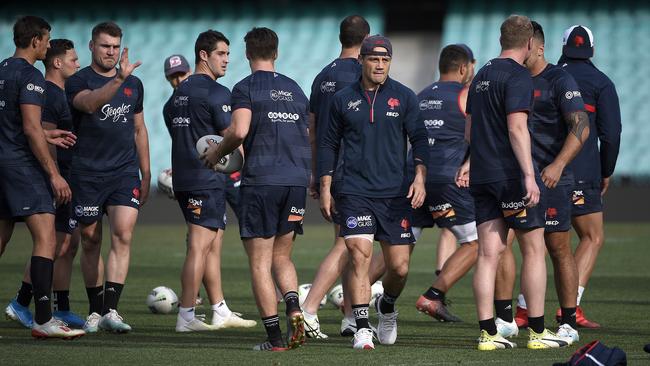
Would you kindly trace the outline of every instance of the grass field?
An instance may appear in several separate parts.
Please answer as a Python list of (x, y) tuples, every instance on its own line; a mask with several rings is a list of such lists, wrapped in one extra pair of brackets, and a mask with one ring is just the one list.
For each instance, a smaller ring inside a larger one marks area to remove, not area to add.
[[(295, 351), (274, 354), (253, 352), (251, 347), (266, 337), (261, 324), (252, 330), (227, 330), (198, 334), (178, 334), (174, 332), (175, 315), (155, 315), (150, 313), (144, 304), (145, 296), (155, 286), (166, 285), (180, 293), (179, 275), (184, 255), (184, 226), (139, 226), (135, 235), (130, 272), (120, 305), (120, 312), (135, 330), (126, 336), (101, 333), (68, 342), (54, 340), (34, 341), (27, 330), (10, 321), (0, 321), (0, 365), (37, 364), (73, 365), (136, 364), (194, 365), (205, 364), (388, 364), (421, 365), (430, 364), (549, 365), (556, 361), (566, 361), (577, 348), (545, 351), (533, 351), (525, 349), (526, 331), (515, 340), (521, 348), (509, 351), (482, 353), (475, 350), (475, 340), (478, 335), (470, 277), (465, 278), (450, 292), (449, 297), (453, 302), (452, 311), (464, 319), (465, 323), (447, 324), (433, 322), (428, 316), (418, 313), (414, 306), (416, 299), (432, 280), (437, 230), (426, 231), (413, 256), (408, 284), (398, 303), (399, 317), (399, 338), (394, 346), (378, 346), (374, 352), (359, 352), (352, 350), (349, 339), (338, 336), (341, 313), (328, 305), (319, 312), (323, 331), (333, 337), (323, 341), (308, 341), (304, 347)], [(606, 227), (606, 245), (600, 256), (596, 270), (584, 296), (583, 305), (588, 316), (601, 323), (604, 327), (599, 330), (581, 330), (581, 345), (597, 339), (609, 346), (617, 346), (626, 351), (630, 365), (650, 363), (650, 355), (643, 352), (643, 345), (650, 342), (650, 323), (648, 315), (650, 308), (650, 248), (647, 241), (650, 236), (650, 224), (613, 224)], [(232, 224), (227, 231), (223, 254), (223, 275), (226, 298), (231, 308), (254, 319), (258, 318), (250, 287), (247, 261), (235, 228)], [(29, 256), (31, 246), (28, 234), (23, 225), (19, 225), (7, 251), (0, 260), (0, 301), (3, 309), (19, 286), (25, 261)], [(311, 282), (318, 265), (329, 249), (331, 241), (331, 228), (327, 226), (308, 226), (296, 243), (294, 257), (301, 283)], [(74, 311), (84, 315), (87, 310), (86, 297), (79, 268), (75, 265), (71, 295), (71, 305)], [(549, 277), (546, 306), (546, 325), (555, 328), (553, 317), (557, 304), (555, 292)]]

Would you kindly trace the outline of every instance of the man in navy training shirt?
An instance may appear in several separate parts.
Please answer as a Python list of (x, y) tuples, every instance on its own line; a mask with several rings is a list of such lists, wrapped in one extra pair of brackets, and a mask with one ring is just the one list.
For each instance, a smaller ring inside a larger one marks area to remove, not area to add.
[[(312, 198), (319, 199), (319, 183), (317, 175), (317, 155), (318, 147), (327, 129), (331, 101), (335, 93), (351, 84), (358, 82), (361, 74), (361, 66), (358, 59), (361, 43), (368, 35), (370, 31), (369, 25), (363, 17), (356, 15), (351, 15), (342, 20), (340, 27), (339, 39), (342, 47), (339, 57), (326, 65), (313, 81), (310, 99), (310, 137), (312, 160), (312, 175), (309, 193)], [(344, 239), (338, 235), (340, 229), (338, 219), (334, 218), (334, 226), (335, 240), (334, 245), (320, 265), (307, 297), (302, 305), (307, 337), (321, 339), (329, 338), (320, 329), (320, 325), (317, 314), (322, 298), (334, 284), (336, 280), (346, 269), (349, 258)], [(347, 283), (343, 280), (343, 299), (345, 315), (341, 323), (340, 334), (344, 336), (353, 336), (356, 331), (356, 324), (351, 310)], [(373, 257), (369, 276), (372, 284), (379, 279), (384, 269), (382, 255), (379, 253)], [(342, 279), (347, 277), (343, 274)]]
[[(405, 285), (410, 254), (414, 240), (411, 229), (411, 207), (418, 208), (424, 203), (426, 167), (428, 156), (426, 130), (418, 121), (419, 112), (417, 98), (411, 90), (388, 77), (392, 55), (392, 47), (388, 38), (377, 35), (364, 39), (360, 52), (360, 61), (362, 65), (362, 77), (358, 82), (338, 92), (332, 101), (328, 130), (319, 148), (320, 201), (322, 214), (329, 222), (336, 213), (341, 219), (340, 235), (344, 237), (351, 258), (349, 280), (352, 309), (358, 327), (353, 342), (354, 349), (374, 349), (373, 334), (368, 322), (370, 290), (369, 272), (374, 240), (380, 241), (385, 261), (386, 273), (383, 279), (384, 293), (375, 303), (378, 316), (377, 336), (381, 344), (394, 344), (397, 337), (397, 312), (394, 305)], [(412, 183), (407, 178), (407, 136), (413, 146), (416, 176)], [(333, 177), (338, 177), (337, 169), (342, 169), (341, 179), (336, 188), (336, 208), (334, 208), (331, 192)], [(338, 155), (342, 146), (342, 168), (337, 168)]]
[[(213, 167), (224, 156), (242, 144), (246, 158), (242, 171), (240, 226), (240, 235), (249, 258), (254, 295), (268, 336), (267, 340), (255, 346), (253, 350), (268, 351), (278, 351), (297, 348), (305, 342), (304, 319), (299, 305), (297, 276), (291, 255), (295, 234), (302, 234), (302, 225), (305, 209), (306, 192), (310, 177), (310, 151), (308, 135), (308, 99), (295, 81), (275, 71), (274, 64), (278, 54), (278, 39), (275, 32), (267, 28), (254, 28), (245, 35), (246, 53), (252, 73), (234, 86), (232, 94), (232, 122), (221, 143), (210, 148), (204, 157), (206, 164)], [(276, 282), (284, 298), (289, 329), (286, 344), (282, 337), (277, 311)]]
[(599, 328), (599, 324), (586, 318), (580, 305), (584, 290), (594, 269), (599, 252), (604, 243), (603, 212), (603, 199), (614, 171), (619, 151), (621, 130), (622, 130), (619, 100), (614, 83), (592, 63), (594, 38), (590, 29), (584, 26), (574, 25), (564, 32), (562, 55), (558, 64), (574, 77), (580, 89), (590, 123), (590, 134), (582, 149), (570, 166), (574, 173), (572, 224), (580, 240), (575, 252), (575, 257), (578, 270), (579, 281), (577, 305), (577, 325), (589, 328)]
[[(74, 219), (78, 221), (81, 232), (82, 249), (81, 264), (89, 302), (89, 315), (83, 328), (88, 332), (95, 332), (99, 329), (119, 333), (127, 333), (132, 329), (117, 312), (118, 303), (128, 272), (132, 236), (139, 209), (146, 201), (149, 193), (150, 175), (149, 146), (143, 111), (144, 88), (141, 81), (131, 74), (141, 63), (131, 63), (128, 56), (128, 48), (124, 48), (120, 57), (122, 31), (115, 23), (105, 22), (93, 27), (90, 45), (92, 60), (91, 65), (79, 71), (66, 81), (66, 93), (72, 108), (74, 127), (78, 137), (71, 164), (71, 185), (74, 193), (73, 200)], [(111, 245), (104, 275), (104, 263), (101, 256), (102, 228), (102, 217), (105, 212), (108, 216), (111, 234)]]
[[(533, 78), (534, 94), (534, 107), (529, 119), (529, 123), (531, 131), (533, 160), (537, 170), (541, 172), (541, 178), (545, 186), (545, 242), (554, 266), (556, 291), (560, 301), (562, 317), (557, 335), (570, 338), (575, 342), (580, 339), (576, 329), (576, 304), (578, 284), (577, 269), (571, 248), (569, 231), (571, 226), (571, 196), (573, 184), (573, 174), (567, 166), (580, 150), (589, 134), (589, 122), (581, 95), (575, 80), (563, 68), (547, 63), (544, 54), (544, 34), (542, 26), (533, 21), (534, 36), (531, 56), (527, 59), (526, 64)], [(504, 300), (510, 307), (506, 309), (495, 302), (497, 314), (497, 325), (502, 324), (501, 335), (507, 337), (517, 335), (519, 327), (528, 327), (526, 305), (524, 297), (521, 293), (518, 299), (518, 309), (516, 322), (512, 317), (512, 300)], [(506, 286), (511, 289), (514, 285), (515, 267), (513, 256), (503, 257), (514, 262), (504, 266), (513, 272), (508, 276), (512, 283), (497, 283), (497, 289)], [(507, 250), (512, 250), (510, 244)]]
[[(473, 199), (467, 186), (457, 185), (455, 181), (456, 173), (464, 161), (468, 152), (468, 146), (465, 140), (465, 124), (466, 84), (474, 77), (473, 58), (467, 50), (459, 45), (449, 45), (442, 49), (439, 59), (440, 79), (422, 90), (418, 95), (420, 114), (419, 122), (424, 126), (428, 135), (429, 162), (426, 181), (427, 197), (424, 206), (414, 211), (414, 223), (416, 215), (427, 215), (429, 219), (440, 227), (449, 229), (461, 245), (447, 260), (435, 281), (417, 300), (416, 308), (440, 321), (457, 322), (462, 320), (449, 312), (446, 306), (446, 294), (456, 282), (462, 278), (475, 264), (478, 252), (477, 234)], [(418, 227), (418, 234), (423, 230)]]
[(43, 19), (32, 15), (17, 19), (13, 29), (15, 48), (14, 55), (0, 62), (0, 152), (0, 254), (4, 249), (12, 236), (15, 221), (25, 221), (33, 238), (33, 248), (30, 263), (30, 276), (35, 307), (35, 314), (31, 331), (32, 336), (38, 338), (74, 338), (84, 335), (84, 331), (69, 329), (65, 323), (53, 318), (50, 297), (52, 284), (53, 262), (56, 250), (55, 215), (56, 205), (64, 205), (71, 200), (71, 191), (66, 181), (60, 174), (55, 161), (50, 155), (44, 132), (41, 125), (42, 109), (45, 103), (46, 82), (41, 73), (33, 66), (36, 61), (45, 59), (49, 44), (51, 26)]
[[(186, 256), (181, 277), (182, 290), (176, 326), (176, 332), (205, 331), (228, 327), (253, 327), (257, 322), (242, 319), (228, 308), (223, 294), (221, 278), (221, 251), (225, 226), (225, 175), (214, 171), (204, 166), (195, 147), (197, 140), (206, 135), (222, 135), (230, 123), (230, 91), (214, 80), (225, 75), (229, 60), (229, 40), (220, 32), (209, 30), (199, 34), (195, 43), (196, 72), (181, 83), (172, 96), (173, 104), (164, 110), (165, 123), (169, 126), (172, 139), (172, 169), (175, 173), (174, 191), (188, 227)], [(212, 309), (211, 327), (194, 316), (197, 294), (202, 282), (205, 282)]]
[(523, 257), (522, 274), (522, 285), (529, 307), (529, 338), (527, 346), (532, 349), (551, 348), (570, 345), (570, 341), (560, 338), (544, 327), (544, 304), (546, 284), (546, 274), (544, 240), (544, 211), (540, 201), (539, 175), (532, 162), (530, 135), (527, 124), (528, 114), (532, 110), (533, 94), (532, 79), (529, 72), (523, 65), (531, 53), (533, 31), (531, 21), (526, 16), (512, 15), (502, 23), (500, 41), (502, 49), (500, 56), (487, 62), (476, 75), (470, 87), (468, 100), (466, 133), (471, 149), (469, 173), (471, 194), (474, 198), (479, 242), (479, 254), (474, 275), (473, 285), (480, 330), (478, 349), (483, 351), (515, 347), (515, 345), (498, 334), (493, 311), (495, 280), (499, 259), (506, 246), (508, 228), (514, 229), (520, 245)]
[[(72, 132), (72, 119), (64, 89), (65, 81), (79, 69), (78, 58), (71, 40), (63, 39), (52, 39), (44, 61), (46, 85), (45, 89), (46, 99), (42, 115), (42, 125), (45, 130), (52, 131), (59, 129)], [(53, 286), (54, 306), (53, 316), (75, 328), (81, 328), (85, 320), (70, 311), (69, 300), (69, 292), (73, 261), (79, 244), (79, 232), (76, 228), (76, 220), (71, 218), (72, 213), (70, 203), (57, 206), (55, 217), (55, 225), (57, 244), (56, 256), (54, 264)], [(32, 288), (30, 277), (30, 263), (26, 267), (22, 284), (15, 299), (11, 301), (6, 310), (7, 315), (30, 329), (32, 321), (32, 315), (29, 310)], [(69, 179), (69, 168), (71, 157), (71, 153), (68, 146), (58, 147), (50, 145), (50, 153), (57, 162), (60, 173), (64, 178)], [(20, 320), (27, 319), (25, 323)]]

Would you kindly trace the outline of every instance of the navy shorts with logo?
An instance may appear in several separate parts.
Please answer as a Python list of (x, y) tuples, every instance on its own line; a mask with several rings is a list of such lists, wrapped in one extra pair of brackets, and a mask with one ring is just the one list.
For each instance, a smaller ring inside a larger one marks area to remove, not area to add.
[(404, 197), (390, 198), (371, 198), (353, 195), (339, 195), (336, 208), (342, 221), (339, 235), (343, 237), (350, 235), (373, 234), (376, 240), (393, 244), (410, 244), (415, 242), (411, 228), (412, 210), (409, 199)]
[(226, 207), (224, 191), (219, 189), (210, 189), (206, 190), (184, 191), (175, 192), (178, 204), (182, 211), (186, 222), (196, 225), (212, 229), (219, 229), (224, 230), (226, 223), (226, 216), (225, 218)]
[(570, 230), (571, 226), (571, 215), (572, 211), (571, 207), (572, 187), (571, 185), (560, 185), (552, 189), (546, 188), (544, 192), (546, 196), (545, 201), (546, 206), (545, 215), (545, 232), (565, 232)]
[(73, 212), (72, 218), (83, 224), (90, 224), (100, 220), (105, 212), (108, 206), (127, 206), (139, 209), (140, 187), (140, 178), (136, 176), (125, 175), (104, 177), (71, 174), (70, 184), (73, 194), (72, 202)]
[(526, 195), (522, 179), (513, 179), (511, 180), (480, 184), (471, 184), (470, 191), (474, 199), (476, 216), (476, 222), (477, 226), (488, 221), (499, 218), (503, 218), (509, 228), (516, 229), (528, 229), (541, 228), (545, 227), (545, 222), (544, 218), (545, 210), (545, 194), (543, 185), (539, 180), (537, 184), (541, 190), (540, 201), (535, 207), (531, 208), (525, 207), (525, 203), (522, 198)]
[(240, 193), (241, 175), (239, 171), (237, 171), (229, 175), (226, 179), (226, 185), (225, 194), (226, 200), (235, 214), (238, 220), (240, 216)]
[(459, 225), (463, 225), (475, 221), (475, 217), (474, 202), (468, 188), (461, 188), (453, 184), (426, 183), (426, 198), (425, 205), (435, 223), (441, 228), (447, 228)]
[(302, 234), (303, 230), (302, 226), (304, 217), (307, 191), (306, 187), (294, 186), (240, 186), (240, 234), (241, 238), (268, 238), (289, 233)]
[(577, 184), (573, 187), (572, 196), (572, 205), (571, 216), (579, 216), (603, 211), (603, 204), (600, 187), (596, 184)]
[(37, 166), (0, 166), (0, 219), (6, 219), (19, 218), (42, 213), (55, 213), (55, 203), (53, 193), (49, 179), (41, 167)]
[[(73, 213), (72, 208), (72, 204), (70, 201), (69, 203), (62, 205), (57, 206), (55, 216), (55, 231), (67, 234), (72, 234), (77, 227), (77, 221), (72, 216)], [(65, 169), (60, 163), (59, 165), (60, 173), (64, 178), (68, 182), (70, 182), (70, 174), (69, 169)]]

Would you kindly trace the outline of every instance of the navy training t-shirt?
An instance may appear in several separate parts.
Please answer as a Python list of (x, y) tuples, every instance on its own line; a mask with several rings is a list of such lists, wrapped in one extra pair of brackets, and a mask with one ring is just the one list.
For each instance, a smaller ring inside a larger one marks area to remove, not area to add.
[(521, 178), (521, 170), (510, 143), (507, 122), (507, 115), (516, 112), (531, 112), (533, 102), (533, 89), (532, 78), (528, 69), (509, 58), (497, 58), (489, 61), (479, 70), (470, 87), (467, 104), (467, 114), (471, 114), (471, 129), (470, 182), (478, 184)]
[(246, 108), (252, 111), (250, 130), (243, 143), (245, 155), (245, 163), (242, 170), (242, 185), (247, 186), (265, 185), (280, 186), (308, 186), (310, 180), (311, 150), (308, 137), (308, 115), (309, 101), (297, 83), (286, 76), (275, 72), (265, 71), (257, 71), (235, 84), (232, 93), (232, 109)]
[(427, 183), (454, 183), (456, 172), (463, 162), (467, 152), (468, 146), (464, 136), (465, 128), (465, 115), (460, 106), (460, 94), (464, 86), (460, 83), (449, 81), (432, 83), (418, 94), (420, 114), (419, 121), (425, 128), (427, 132), (429, 151), (429, 163), (427, 167)]
[[(73, 131), (72, 117), (69, 104), (66, 97), (65, 90), (54, 83), (50, 81), (46, 81), (46, 98), (41, 120), (56, 125), (57, 129), (69, 131)], [(72, 158), (72, 148), (64, 149), (57, 146), (57, 162), (60, 172), (69, 172)]]
[[(534, 94), (534, 102), (533, 111), (529, 118), (529, 128), (531, 132), (533, 161), (540, 172), (547, 166), (553, 162), (562, 149), (569, 132), (569, 126), (563, 116), (572, 112), (584, 110), (584, 104), (577, 84), (571, 75), (556, 65), (549, 64), (542, 72), (533, 78)], [(570, 168), (566, 166), (559, 181), (559, 185), (573, 185), (573, 175)]]
[(74, 129), (78, 138), (74, 149), (71, 167), (73, 173), (94, 176), (137, 175), (139, 168), (135, 143), (134, 115), (143, 111), (143, 104), (144, 90), (142, 83), (137, 77), (131, 75), (124, 81), (111, 100), (91, 114), (76, 109), (72, 104), (75, 96), (83, 90), (94, 90), (100, 88), (112, 80), (116, 76), (106, 77), (98, 74), (89, 66), (82, 69), (67, 80), (65, 88), (68, 100), (71, 104)]
[(0, 63), (0, 166), (33, 166), (39, 164), (32, 152), (23, 129), (23, 122), (20, 104), (36, 105), (42, 107), (45, 102), (45, 80), (40, 71), (24, 59), (11, 57), (4, 60)]
[(214, 171), (203, 164), (196, 149), (196, 142), (204, 135), (220, 135), (230, 124), (231, 115), (230, 106), (231, 95), (228, 89), (205, 74), (196, 74), (189, 77), (179, 85), (171, 98), (171, 103), (164, 111), (165, 122), (170, 128), (172, 140), (172, 166), (174, 191), (187, 191), (209, 189), (225, 189), (225, 175)]

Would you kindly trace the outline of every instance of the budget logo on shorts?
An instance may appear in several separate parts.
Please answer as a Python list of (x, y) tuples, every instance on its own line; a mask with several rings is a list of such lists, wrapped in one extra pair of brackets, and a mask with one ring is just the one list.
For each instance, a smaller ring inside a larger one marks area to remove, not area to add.
[(509, 217), (524, 218), (527, 216), (524, 200), (516, 202), (502, 202), (501, 205), (503, 216), (507, 218)]
[(188, 197), (188, 204), (187, 208), (196, 216), (200, 216), (201, 215), (202, 205), (202, 200), (190, 197), (189, 199)]
[(293, 99), (292, 92), (290, 92), (279, 90), (271, 90), (270, 92), (270, 96), (273, 101), (289, 101), (289, 102), (293, 101)]
[(75, 215), (79, 217), (89, 217), (98, 216), (99, 214), (99, 207), (97, 206), (83, 206), (79, 205), (75, 207)]
[(547, 226), (555, 226), (559, 225), (559, 221), (555, 218), (557, 217), (558, 213), (557, 209), (552, 207), (548, 207), (545, 213), (545, 222)]
[(291, 222), (297, 222), (302, 221), (305, 213), (305, 209), (304, 208), (300, 208), (300, 209), (294, 206), (292, 206), (290, 210), (290, 213), (288, 217), (288, 221)]
[(455, 211), (450, 203), (444, 203), (439, 205), (433, 206), (429, 206), (429, 211), (434, 219), (447, 218), (451, 218), (456, 216)]
[(585, 200), (584, 193), (582, 190), (574, 190), (572, 195), (572, 199), (573, 205), (577, 206), (581, 206), (585, 204)]

